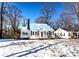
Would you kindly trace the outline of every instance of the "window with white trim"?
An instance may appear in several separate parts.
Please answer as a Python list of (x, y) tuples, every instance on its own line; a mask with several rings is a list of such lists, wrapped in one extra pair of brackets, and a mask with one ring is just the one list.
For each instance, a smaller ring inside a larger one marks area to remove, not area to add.
[(34, 31), (31, 31), (31, 35), (34, 35)]

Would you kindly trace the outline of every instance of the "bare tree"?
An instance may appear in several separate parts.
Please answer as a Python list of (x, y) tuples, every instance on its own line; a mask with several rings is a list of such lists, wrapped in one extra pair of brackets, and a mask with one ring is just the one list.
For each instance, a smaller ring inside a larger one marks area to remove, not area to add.
[(79, 2), (77, 2), (74, 4), (75, 8), (74, 6), (76, 17), (77, 15), (78, 21), (79, 19)]
[(73, 26), (72, 16), (65, 12), (63, 12), (61, 13), (58, 23), (59, 21), (58, 25), (59, 23), (59, 27), (63, 28), (67, 30), (71, 30)]
[(45, 4), (41, 6), (40, 14), (41, 12), (40, 16), (35, 19), (35, 22), (38, 23), (44, 23), (49, 24), (49, 22), (52, 18), (53, 17), (54, 9), (53, 4), (52, 4), (48, 3), (50, 4)]
[[(68, 3), (67, 2), (63, 3), (63, 9), (60, 16), (58, 23), (57, 23), (59, 27), (60, 27), (70, 30), (74, 30), (75, 29), (76, 31), (77, 25), (75, 21), (76, 19), (78, 22), (79, 12), (79, 3), (75, 3), (74, 1), (74, 3), (72, 2)], [(76, 24), (76, 25), (75, 26), (75, 24)]]
[(12, 28), (13, 28), (13, 30), (14, 34), (17, 29), (18, 31), (18, 27), (20, 23), (19, 19), (20, 21), (21, 13), (20, 15), (21, 11), (15, 6), (13, 5), (9, 5), (8, 3), (7, 7), (6, 11), (7, 9), (6, 15), (10, 20)]
[(22, 26), (26, 26), (27, 24), (27, 18), (26, 17), (22, 17), (23, 20), (22, 25)]
[(37, 17), (34, 22), (37, 23), (42, 23), (41, 17)]
[(2, 2), (1, 5), (0, 16), (1, 20), (0, 18), (0, 38), (2, 38), (2, 32), (3, 28), (2, 30), (3, 24), (3, 19), (4, 7), (4, 2)]
[(73, 2), (69, 3), (63, 3), (64, 7), (64, 11), (65, 11), (69, 14), (75, 16), (78, 21), (79, 19), (79, 2)]
[[(0, 29), (2, 29), (2, 27), (5, 27), (5, 30), (9, 29), (11, 27), (11, 29), (8, 31), (8, 33), (11, 31), (12, 34), (14, 34), (15, 36), (17, 35), (15, 35), (16, 31), (19, 31), (18, 27), (19, 27), (19, 24), (20, 24), (20, 19), (21, 19), (21, 10), (18, 9), (16, 6), (9, 3), (5, 3), (4, 6), (2, 5), (1, 6), (3, 6), (3, 7), (1, 7), (1, 11), (0, 12), (1, 12), (1, 16), (2, 18), (1, 18), (1, 23), (2, 24), (1, 26)], [(4, 25), (3, 23), (5, 23), (5, 25), (9, 24), (11, 26), (8, 28), (6, 26), (3, 26)], [(1, 34), (2, 33), (2, 30), (0, 30), (0, 36), (3, 36)], [(2, 21), (4, 16), (4, 21)], [(6, 20), (7, 22), (4, 22)], [(7, 32), (5, 33), (6, 34)], [(2, 8), (3, 8), (3, 9)], [(3, 10), (3, 11), (2, 10)], [(1, 38), (1, 37), (0, 38)]]
[(50, 4), (46, 5), (42, 5), (41, 10), (41, 16), (43, 23), (49, 24), (48, 23), (50, 19), (51, 21), (54, 11), (54, 9), (53, 4)]

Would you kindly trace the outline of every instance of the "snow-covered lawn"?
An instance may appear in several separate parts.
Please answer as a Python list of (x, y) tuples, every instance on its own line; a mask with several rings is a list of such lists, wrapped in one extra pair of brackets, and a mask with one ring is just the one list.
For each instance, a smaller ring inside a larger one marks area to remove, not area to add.
[(78, 58), (79, 54), (79, 42), (78, 44), (79, 40), (77, 39), (61, 39), (47, 40), (21, 40), (7, 39), (1, 39), (0, 42), (0, 58), (1, 56), (6, 57), (43, 57), (47, 56), (52, 57), (70, 57), (77, 56)]

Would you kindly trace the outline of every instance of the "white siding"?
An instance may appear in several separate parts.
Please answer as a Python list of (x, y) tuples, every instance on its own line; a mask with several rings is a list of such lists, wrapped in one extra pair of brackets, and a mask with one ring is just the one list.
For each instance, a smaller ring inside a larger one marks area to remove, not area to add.
[(38, 31), (30, 31), (30, 39), (35, 39), (39, 38), (39, 36), (38, 33), (37, 35)]
[(26, 30), (26, 27), (23, 27), (21, 30), (21, 38), (30, 38), (30, 32), (27, 28)]
[(60, 28), (59, 29), (55, 31), (56, 35), (60, 37), (61, 38), (69, 38), (69, 32), (64, 30)]
[[(30, 39), (45, 38), (48, 38), (47, 32), (50, 31), (52, 32), (52, 35), (50, 36), (55, 37), (53, 33), (54, 31), (51, 27), (46, 24), (40, 24), (32, 23), (34, 24), (30, 24), (30, 32), (28, 29), (27, 31), (27, 26), (25, 27), (21, 27), (21, 38), (25, 37), (24, 38), (30, 37)], [(28, 33), (30, 35), (23, 35), (22, 32)], [(39, 35), (37, 34), (35, 34), (35, 32), (38, 32), (39, 30)], [(34, 31), (34, 34), (34, 35), (31, 34), (31, 30), (33, 33)]]
[(39, 38), (48, 38), (47, 35), (47, 31), (45, 29), (41, 29), (39, 32)]

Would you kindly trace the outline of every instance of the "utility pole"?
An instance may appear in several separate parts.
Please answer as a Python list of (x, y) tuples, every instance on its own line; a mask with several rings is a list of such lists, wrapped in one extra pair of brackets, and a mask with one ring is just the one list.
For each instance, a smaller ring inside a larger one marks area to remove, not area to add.
[(2, 30), (3, 24), (3, 14), (4, 10), (3, 12), (4, 7), (2, 6), (4, 6), (4, 2), (2, 2), (1, 7), (1, 13), (0, 11), (1, 15), (0, 17), (1, 17), (0, 21), (1, 19), (0, 31), (0, 38), (2, 38), (2, 34), (3, 28)]

